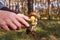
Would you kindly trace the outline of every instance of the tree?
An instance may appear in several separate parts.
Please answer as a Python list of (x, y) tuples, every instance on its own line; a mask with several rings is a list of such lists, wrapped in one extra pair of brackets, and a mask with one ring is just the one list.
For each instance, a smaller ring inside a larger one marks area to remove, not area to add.
[(28, 0), (28, 13), (31, 13), (33, 10), (33, 6), (34, 0)]

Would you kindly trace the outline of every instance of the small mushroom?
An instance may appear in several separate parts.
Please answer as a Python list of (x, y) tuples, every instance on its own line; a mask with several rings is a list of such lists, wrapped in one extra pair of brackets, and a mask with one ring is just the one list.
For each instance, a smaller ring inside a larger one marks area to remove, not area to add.
[(29, 17), (33, 16), (38, 19), (40, 18), (40, 14), (39, 16), (38, 13), (32, 12), (28, 15)]
[(29, 20), (30, 24), (29, 22), (30, 26), (31, 27), (27, 28), (26, 33), (28, 34), (34, 31), (35, 26), (36, 28), (37, 23), (37, 19), (41, 18), (40, 17), (37, 13), (33, 12), (32, 12), (28, 15), (30, 18), (30, 22)]

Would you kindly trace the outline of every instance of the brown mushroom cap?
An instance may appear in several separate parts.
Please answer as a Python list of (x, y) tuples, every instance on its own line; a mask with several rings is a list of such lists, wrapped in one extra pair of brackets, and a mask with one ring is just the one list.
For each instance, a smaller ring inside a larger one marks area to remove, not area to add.
[(40, 18), (40, 15), (36, 14), (38, 13), (32, 12), (27, 16), (32, 17), (30, 16), (35, 16), (36, 18)]

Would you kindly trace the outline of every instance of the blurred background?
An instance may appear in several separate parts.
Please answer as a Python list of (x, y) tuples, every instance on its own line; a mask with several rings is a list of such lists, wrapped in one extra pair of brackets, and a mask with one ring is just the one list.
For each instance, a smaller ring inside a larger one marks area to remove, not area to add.
[[(31, 1), (33, 0), (29, 1), (34, 3), (30, 4), (33, 5), (33, 8), (32, 8), (34, 12), (36, 12), (40, 14), (42, 20), (43, 19), (51, 19), (60, 20), (60, 12), (59, 14), (60, 10), (60, 0), (35, 0)], [(22, 13), (26, 15), (27, 13), (28, 15), (28, 1), (30, 0), (2, 0), (5, 5), (12, 10), (14, 10), (20, 13)]]
[[(27, 15), (28, 13), (28, 9), (29, 11), (28, 5), (31, 5), (32, 9), (30, 10), (32, 10), (38, 14), (40, 15), (40, 19), (38, 20), (38, 24), (36, 28), (35, 27), (36, 35), (35, 34), (36, 38), (35, 37), (31, 35), (27, 35), (25, 30), (27, 29), (24, 29), (16, 31), (11, 31), (7, 33), (5, 32), (1, 29), (0, 32), (0, 40), (60, 40), (60, 0), (6, 0), (2, 0), (5, 6), (6, 6), (12, 10), (17, 11), (19, 13), (23, 13), (21, 14)], [(29, 1), (30, 1), (31, 4), (28, 4)]]

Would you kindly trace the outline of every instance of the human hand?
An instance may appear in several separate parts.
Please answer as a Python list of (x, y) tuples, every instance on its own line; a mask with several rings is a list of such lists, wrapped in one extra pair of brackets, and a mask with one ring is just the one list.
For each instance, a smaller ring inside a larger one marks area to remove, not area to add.
[(26, 25), (24, 26), (29, 27), (29, 24), (24, 20), (29, 20), (29, 18), (28, 17), (23, 15), (24, 14), (14, 14), (16, 13), (6, 11), (0, 10), (0, 28), (1, 26), (4, 30), (9, 31), (11, 27), (13, 30), (20, 29), (21, 29), (22, 26), (20, 25)]

